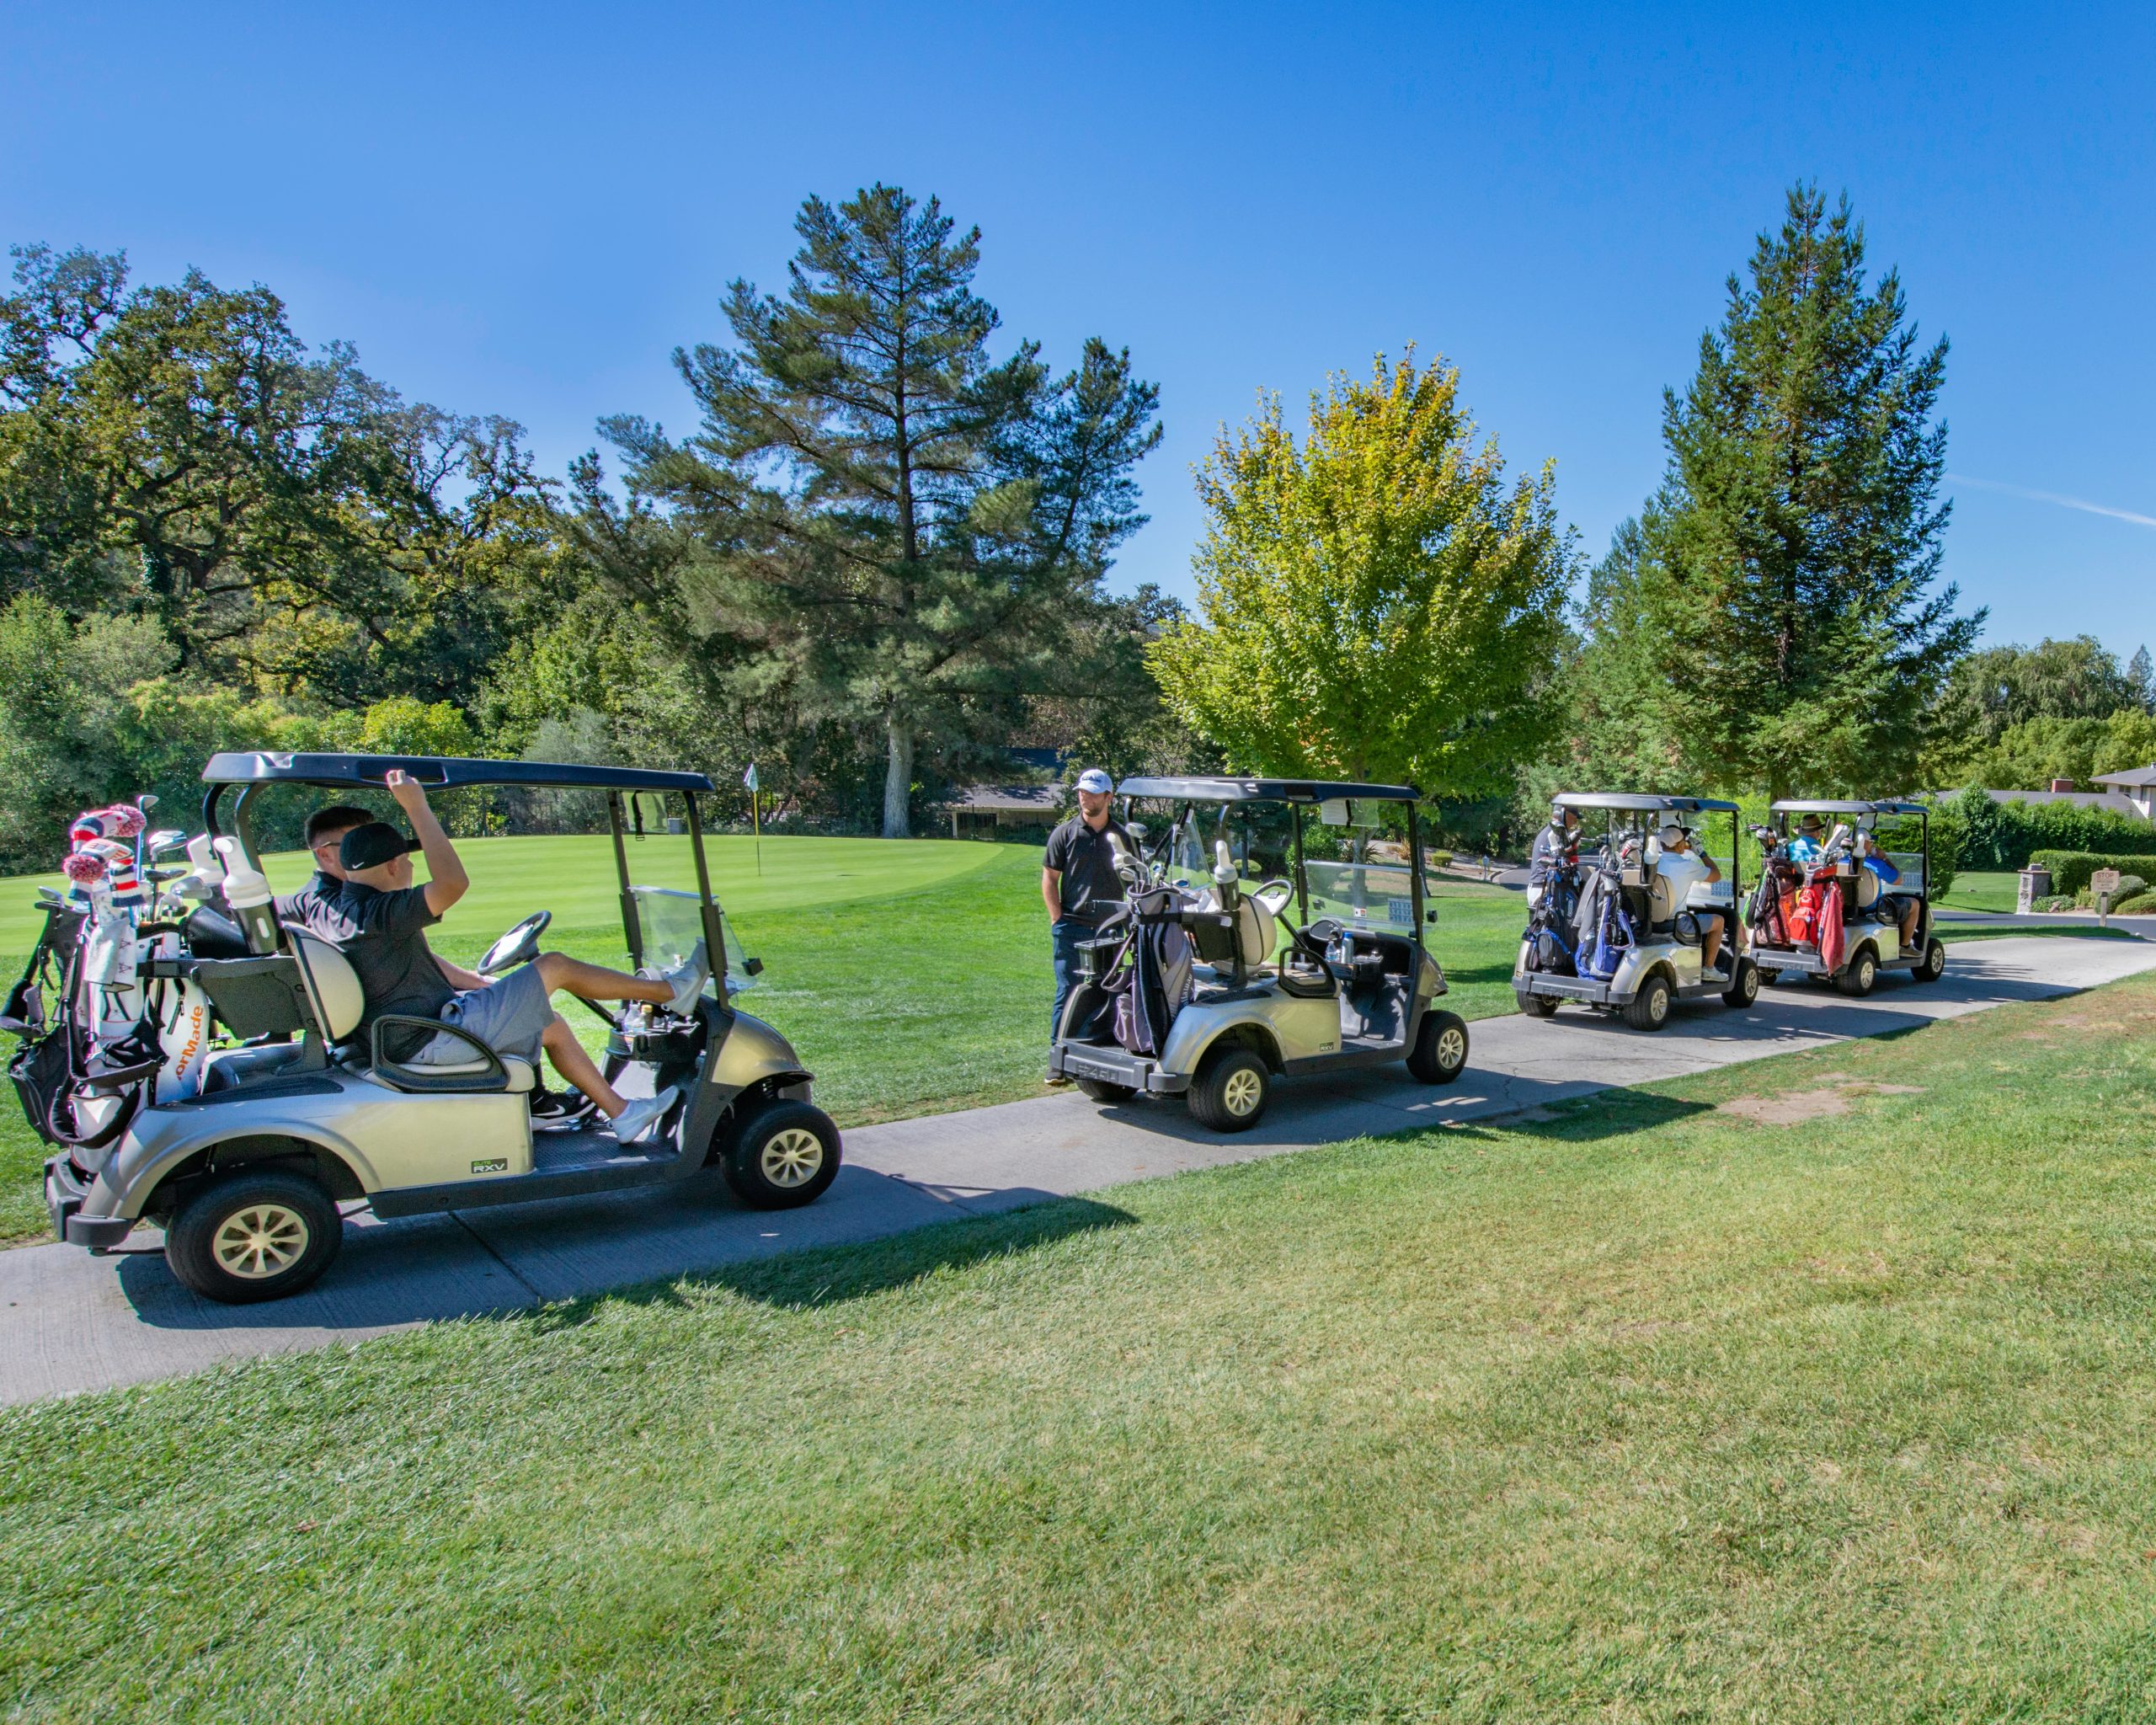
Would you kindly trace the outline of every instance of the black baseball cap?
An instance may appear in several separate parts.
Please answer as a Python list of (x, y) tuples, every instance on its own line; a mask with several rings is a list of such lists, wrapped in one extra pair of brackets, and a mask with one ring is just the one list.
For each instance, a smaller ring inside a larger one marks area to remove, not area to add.
[(409, 839), (389, 824), (380, 821), (370, 821), (344, 834), (339, 848), (339, 865), (349, 873), (373, 868), (421, 848), (419, 840)]

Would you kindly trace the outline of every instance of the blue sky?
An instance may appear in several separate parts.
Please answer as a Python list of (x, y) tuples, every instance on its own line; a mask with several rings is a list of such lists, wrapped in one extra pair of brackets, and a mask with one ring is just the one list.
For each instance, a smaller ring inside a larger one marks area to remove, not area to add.
[(1956, 505), (1946, 567), (1998, 640), (2089, 631), (2123, 654), (2156, 637), (2156, 8), (1701, 8), (1182, 6), (992, 7), (118, 6), (16, 0), (0, 9), (0, 239), (127, 248), (141, 278), (199, 265), (220, 281), (273, 286), (307, 339), (350, 339), (370, 370), (415, 398), (519, 419), (555, 472), (617, 410), (690, 423), (667, 357), (675, 344), (718, 336), (718, 297), (730, 276), (778, 283), (799, 198), (885, 179), (985, 230), (981, 290), (1058, 361), (1099, 333), (1161, 383), (1168, 441), (1144, 474), (1152, 524), (1126, 549), (1116, 577), (1190, 593), (1191, 464), (1269, 387), (1298, 403), (1326, 376), (1412, 341), (1461, 366), (1465, 398), (1514, 463), (1556, 459), (1561, 508), (1595, 553), (1658, 478), (1660, 390), (1687, 377), (1724, 283), (1800, 176), (1853, 196), (1880, 265), (1897, 265), (1921, 328), (1953, 339), (1945, 404)]

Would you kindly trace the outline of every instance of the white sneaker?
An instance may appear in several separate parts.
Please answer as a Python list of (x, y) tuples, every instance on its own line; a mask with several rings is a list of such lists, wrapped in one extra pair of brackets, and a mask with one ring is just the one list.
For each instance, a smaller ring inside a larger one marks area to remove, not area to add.
[(618, 1142), (625, 1146), (633, 1143), (646, 1133), (663, 1117), (679, 1094), (679, 1088), (673, 1087), (654, 1097), (632, 1100), (621, 1115), (611, 1123)]
[(686, 1016), (691, 1012), (711, 974), (706, 943), (699, 940), (689, 959), (674, 970), (662, 973), (659, 980), (670, 984), (675, 991), (668, 1007), (675, 1015)]

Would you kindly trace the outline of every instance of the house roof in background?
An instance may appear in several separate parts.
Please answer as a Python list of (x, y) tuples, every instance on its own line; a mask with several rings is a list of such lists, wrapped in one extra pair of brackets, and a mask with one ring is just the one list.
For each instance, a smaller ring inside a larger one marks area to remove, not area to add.
[(2111, 773), (2093, 776), (2095, 783), (2122, 788), (2143, 788), (2156, 787), (2156, 763), (2141, 767)]
[(1061, 785), (977, 785), (957, 788), (944, 805), (954, 810), (979, 812), (1028, 812), (1051, 815), (1059, 812), (1063, 803)]

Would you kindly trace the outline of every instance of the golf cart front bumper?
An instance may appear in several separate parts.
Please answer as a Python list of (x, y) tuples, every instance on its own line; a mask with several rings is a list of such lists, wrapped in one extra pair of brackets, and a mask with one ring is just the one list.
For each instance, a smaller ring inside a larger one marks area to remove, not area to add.
[(90, 1183), (77, 1172), (63, 1153), (46, 1162), (45, 1187), (48, 1213), (56, 1237), (64, 1242), (96, 1250), (109, 1249), (123, 1242), (135, 1225), (135, 1219), (125, 1217), (85, 1217), (79, 1213), (90, 1191)]
[(1134, 1091), (1176, 1095), (1188, 1091), (1191, 1081), (1187, 1075), (1165, 1071), (1155, 1059), (1131, 1053), (1118, 1046), (1059, 1043), (1052, 1049), (1049, 1064), (1050, 1074), (1121, 1085)]

